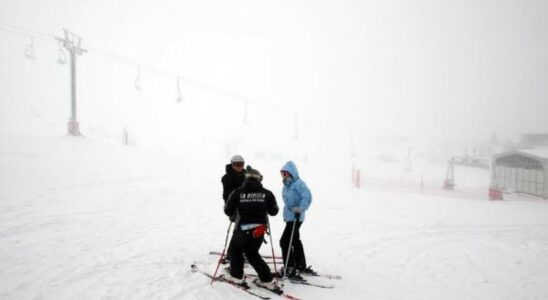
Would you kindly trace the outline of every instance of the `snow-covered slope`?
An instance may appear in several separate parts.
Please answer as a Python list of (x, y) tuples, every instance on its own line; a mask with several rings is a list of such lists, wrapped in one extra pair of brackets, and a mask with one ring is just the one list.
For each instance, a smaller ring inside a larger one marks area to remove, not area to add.
[[(273, 191), (281, 206), (279, 168), (289, 159), (296, 161), (303, 178), (311, 188), (314, 200), (301, 231), (309, 263), (318, 271), (343, 276), (334, 289), (326, 290), (287, 283), (284, 289), (304, 299), (548, 299), (548, 203), (543, 200), (515, 198), (495, 202), (486, 200), (489, 175), (486, 171), (455, 167), (456, 191), (441, 191), (446, 166), (429, 163), (428, 155), (413, 158), (412, 170), (404, 173), (402, 160), (413, 146), (378, 150), (372, 140), (329, 123), (294, 116), (293, 111), (277, 111), (268, 106), (246, 105), (240, 100), (184, 85), (184, 101), (175, 102), (174, 82), (158, 82), (146, 77), (144, 88), (138, 92), (133, 86), (135, 69), (118, 68), (89, 54), (79, 62), (79, 118), (84, 137), (64, 136), (69, 108), (68, 69), (47, 59), (56, 57), (57, 45), (44, 48), (42, 58), (30, 61), (21, 57), (26, 41), (16, 37), (5, 37), (6, 50), (1, 57), (4, 68), (0, 68), (0, 299), (252, 299), (245, 293), (217, 282), (212, 287), (204, 276), (189, 271), (193, 262), (213, 273), (216, 258), (207, 254), (211, 250), (222, 250), (229, 221), (222, 213), (221, 182), (225, 164), (232, 154), (239, 153), (265, 176), (264, 185)], [(271, 218), (274, 251), (279, 254), (278, 241), (284, 226), (281, 216)], [(350, 181), (353, 163), (362, 173), (362, 189), (352, 188)], [(128, 129), (131, 146), (121, 144), (123, 129)], [(260, 250), (266, 254), (271, 252), (270, 242)], [(367, 145), (375, 151), (365, 156)], [(350, 137), (356, 148), (350, 150)]]
[[(248, 299), (248, 295), (220, 283), (210, 286), (208, 278), (190, 272), (190, 264), (197, 261), (203, 269), (213, 272), (216, 258), (207, 254), (209, 250), (222, 250), (228, 221), (221, 211), (221, 177), (224, 162), (198, 157), (191, 158), (133, 147), (109, 144), (83, 137), (49, 136), (35, 137), (3, 136), (0, 145), (0, 299)], [(313, 191), (314, 201), (302, 230), (308, 261), (317, 271), (342, 275), (344, 280), (334, 281), (336, 288), (329, 290), (286, 284), (286, 291), (306, 299), (544, 299), (548, 296), (548, 204), (543, 201), (519, 199), (489, 202), (482, 191), (474, 197), (451, 197), (451, 192), (435, 194), (367, 187), (357, 190), (315, 165), (300, 163), (302, 175)], [(265, 174), (265, 186), (273, 190), (281, 203), (278, 170), (284, 161), (249, 157), (248, 161)], [(271, 219), (275, 251), (279, 253), (278, 240), (284, 225), (280, 215)], [(260, 251), (270, 253), (270, 244), (266, 244)]]

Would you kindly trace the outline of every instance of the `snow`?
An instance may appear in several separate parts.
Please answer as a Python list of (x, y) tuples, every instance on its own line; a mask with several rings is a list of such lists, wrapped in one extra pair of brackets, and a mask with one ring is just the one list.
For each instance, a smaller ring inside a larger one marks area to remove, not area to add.
[(540, 147), (538, 148), (532, 149), (528, 149), (518, 150), (520, 151), (534, 156), (543, 161), (548, 161), (548, 147)]
[[(222, 250), (228, 221), (223, 215), (220, 178), (224, 168), (223, 160), (191, 159), (161, 151), (102, 142), (87, 137), (49, 136), (5, 136), (0, 144), (0, 299), (252, 299), (240, 291), (219, 283), (210, 286), (208, 278), (190, 271), (190, 264), (196, 262), (205, 270), (214, 271), (216, 257), (208, 255), (209, 250)], [(344, 183), (346, 179), (327, 176), (311, 163), (298, 162), (303, 177), (312, 189), (314, 201), (301, 231), (309, 262), (318, 272), (343, 275), (332, 290), (286, 284), (285, 290), (304, 299), (510, 299), (546, 299), (548, 295), (548, 204), (543, 200), (519, 198), (496, 201), (486, 201), (486, 191), (470, 184), (458, 187), (456, 191), (441, 191), (441, 184), (428, 183), (422, 193), (396, 179), (390, 191), (389, 185), (369, 186), (380, 181), (365, 175), (361, 190)], [(248, 157), (248, 163), (256, 163), (265, 174), (265, 186), (273, 191), (281, 204), (278, 170), (284, 161), (265, 158), (261, 160)], [(284, 225), (280, 216), (272, 217), (274, 252), (279, 253), (278, 240)], [(468, 172), (474, 176), (484, 176), (474, 171), (457, 168), (456, 174)], [(271, 252), (270, 242), (260, 250), (267, 255)]]
[[(544, 75), (537, 60), (546, 52), (534, 33), (546, 33), (545, 6), (528, 3), (480, 3), (471, 10), (457, 1), (424, 4), (416, 1), (338, 3), (311, 1), (272, 5), (258, 2), (233, 4), (225, 1), (145, 3), (98, 1), (56, 1), (38, 6), (32, 1), (19, 0), (2, 3), (0, 90), (0, 299), (255, 299), (245, 293), (190, 271), (192, 262), (213, 273), (217, 258), (208, 254), (210, 250), (222, 251), (229, 222), (223, 211), (221, 176), (230, 157), (237, 152), (264, 175), (264, 183), (282, 206), (280, 168), (287, 160), (294, 160), (315, 198), (301, 230), (308, 262), (317, 272), (341, 275), (343, 280), (315, 279), (337, 285), (333, 290), (286, 284), (283, 289), (303, 299), (379, 299), (383, 300), (464, 299), (548, 299), (548, 201), (511, 194), (502, 201), (488, 201), (489, 171), (455, 166), (456, 190), (442, 190), (448, 158), (462, 154), (461, 144), (475, 149), (481, 136), (505, 139), (512, 134), (545, 130), (546, 88), (537, 77)], [(87, 52), (77, 59), (78, 117), (83, 137), (65, 136), (70, 111), (69, 66), (56, 64), (59, 45), (38, 32), (60, 35), (64, 27), (82, 35)], [(284, 224), (281, 215), (270, 218), (273, 242), (262, 246), (261, 253), (281, 252), (278, 243)], [(36, 60), (23, 58), (30, 36), (34, 36)], [(351, 170), (361, 170), (361, 189), (351, 185)], [(137, 72), (142, 72), (141, 89), (134, 89)], [(161, 69), (181, 73), (181, 83)], [(484, 32), (498, 33), (486, 41)], [(126, 130), (129, 145), (121, 144)]]

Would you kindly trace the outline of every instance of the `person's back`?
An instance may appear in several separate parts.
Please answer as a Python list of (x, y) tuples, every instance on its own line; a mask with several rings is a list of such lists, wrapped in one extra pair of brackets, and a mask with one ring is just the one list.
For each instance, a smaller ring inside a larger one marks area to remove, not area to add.
[(242, 186), (233, 191), (226, 202), (224, 209), (225, 214), (229, 216), (236, 215), (236, 224), (229, 247), (228, 252), (230, 259), (230, 269), (229, 273), (225, 274), (225, 279), (239, 284), (245, 284), (245, 280), (243, 276), (244, 254), (257, 273), (260, 280), (256, 284), (272, 290), (277, 289), (270, 269), (259, 254), (259, 250), (264, 240), (264, 234), (267, 230), (268, 218), (267, 214), (273, 216), (277, 214), (279, 210), (275, 197), (271, 191), (263, 187), (261, 183), (262, 176), (257, 170), (249, 169), (246, 174), (246, 180)]
[(273, 216), (277, 214), (279, 209), (275, 200), (273, 193), (269, 190), (265, 189), (259, 181), (246, 180), (242, 187), (236, 188), (225, 206), (225, 214), (230, 215), (237, 212), (238, 217), (236, 221), (237, 227), (238, 225), (261, 224), (267, 224), (267, 214)]

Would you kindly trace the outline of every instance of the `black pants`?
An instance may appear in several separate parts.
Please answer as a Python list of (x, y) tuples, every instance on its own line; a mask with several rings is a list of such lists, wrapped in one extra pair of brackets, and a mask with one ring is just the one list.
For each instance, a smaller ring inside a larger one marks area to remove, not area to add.
[(251, 235), (252, 230), (248, 231), (242, 231), (237, 228), (234, 232), (228, 248), (228, 254), (230, 258), (230, 272), (231, 276), (241, 279), (243, 277), (244, 257), (244, 253), (248, 261), (256, 271), (261, 281), (265, 282), (269, 282), (273, 280), (273, 277), (270, 268), (262, 258), (258, 252), (264, 240), (264, 236), (257, 238), (253, 238), (252, 233)]
[[(306, 260), (303, 245), (300, 238), (300, 234), (299, 230), (303, 222), (296, 222), (294, 231), (293, 236), (291, 249), (289, 249), (289, 245), (291, 238), (291, 233), (293, 228), (294, 222), (286, 222), (286, 226), (283, 232), (280, 240), (280, 244), (282, 251), (284, 266), (287, 264), (288, 268), (296, 268), (303, 271), (306, 267)], [(286, 261), (288, 257), (288, 252), (290, 252), (289, 259), (290, 260)]]

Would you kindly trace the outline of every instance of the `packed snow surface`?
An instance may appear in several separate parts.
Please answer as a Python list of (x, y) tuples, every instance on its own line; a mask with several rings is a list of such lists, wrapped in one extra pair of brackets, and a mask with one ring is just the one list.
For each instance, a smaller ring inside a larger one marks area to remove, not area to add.
[[(209, 250), (222, 251), (229, 222), (222, 212), (221, 183), (225, 160), (190, 157), (164, 151), (107, 143), (85, 137), (4, 135), (0, 143), (0, 299), (253, 299), (253, 297), (222, 283), (213, 284), (204, 276), (190, 271), (190, 265), (195, 262), (204, 270), (214, 272), (217, 257), (208, 255)], [(319, 272), (341, 275), (343, 280), (315, 279), (337, 285), (334, 289), (323, 289), (286, 283), (284, 289), (289, 293), (307, 299), (548, 299), (548, 203), (544, 200), (510, 196), (502, 201), (487, 201), (488, 172), (457, 167), (462, 184), (454, 191), (443, 191), (440, 186), (446, 172), (443, 166), (422, 179), (423, 187), (411, 178), (389, 179), (390, 169), (401, 170), (400, 165), (362, 164), (362, 185), (360, 189), (350, 186), (350, 174), (333, 174), (319, 162), (296, 161), (302, 176), (312, 190), (314, 199), (301, 232), (309, 264)], [(255, 158), (248, 155), (247, 161), (265, 175), (264, 185), (273, 191), (281, 205), (279, 169), (286, 161), (270, 158)], [(271, 218), (274, 252), (280, 254), (278, 242), (284, 225), (280, 215)], [(261, 248), (263, 254), (272, 253), (270, 241)]]

